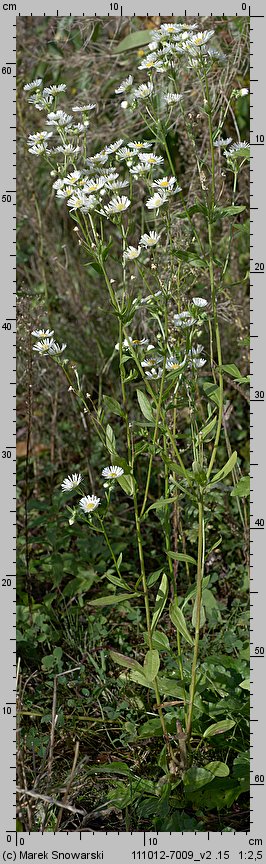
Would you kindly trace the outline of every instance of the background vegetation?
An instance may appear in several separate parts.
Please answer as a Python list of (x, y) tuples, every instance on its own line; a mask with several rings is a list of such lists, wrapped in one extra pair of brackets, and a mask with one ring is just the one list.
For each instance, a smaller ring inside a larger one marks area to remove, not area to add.
[[(133, 601), (92, 611), (89, 600), (102, 592), (104, 574), (111, 564), (100, 537), (88, 535), (82, 523), (70, 530), (59, 484), (72, 469), (88, 476), (92, 492), (104, 455), (86, 416), (80, 412), (59, 371), (55, 376), (53, 364), (32, 362), (31, 330), (44, 326), (54, 329), (59, 342), (67, 341), (69, 356), (78, 363), (84, 390), (100, 406), (103, 393), (117, 398), (116, 326), (98, 273), (84, 265), (86, 258), (78, 246), (66, 208), (57, 208), (44, 164), (27, 154), (26, 139), (33, 129), (33, 117), (22, 89), (25, 82), (41, 76), (46, 84), (66, 82), (71, 95), (100, 106), (90, 145), (93, 153), (113, 139), (136, 137), (136, 117), (122, 111), (114, 90), (131, 71), (141, 84), (142, 76), (137, 70), (141, 50), (116, 54), (115, 49), (129, 31), (157, 27), (164, 19), (31, 18), (18, 20), (18, 297), (19, 332), (18, 459), (19, 494), (18, 499), (18, 625), (19, 683), (18, 771), (20, 788), (31, 790), (37, 798), (18, 797), (18, 830), (142, 830), (246, 830), (249, 826), (248, 791), (248, 692), (239, 686), (248, 677), (248, 545), (246, 499), (232, 499), (230, 483), (224, 496), (218, 489), (215, 507), (209, 514), (208, 535), (221, 540), (207, 558), (206, 571), (210, 578), (205, 598), (205, 620), (200, 642), (201, 676), (198, 687), (195, 736), (198, 766), (215, 760), (229, 763), (230, 777), (215, 776), (211, 789), (192, 782), (162, 794), (164, 761), (159, 728), (154, 725), (154, 695), (146, 688), (136, 688), (111, 660), (110, 648), (139, 659), (145, 627), (142, 611)], [(218, 302), (226, 364), (235, 363), (244, 378), (248, 371), (248, 299), (249, 228), (246, 210), (237, 224), (225, 289)], [(212, 82), (222, 98), (229, 89), (249, 86), (248, 30), (245, 18), (215, 20), (216, 37), (228, 60)], [(228, 459), (228, 444), (239, 453), (242, 473), (248, 473), (248, 394), (229, 374), (226, 383), (223, 444), (220, 449), (221, 466)], [(181, 117), (168, 142), (187, 202), (193, 202), (197, 181), (186, 131)], [(127, 558), (137, 570), (137, 551), (131, 531), (131, 500), (117, 493), (112, 515), (112, 540), (116, 556), (127, 549)], [(236, 123), (243, 140), (249, 138), (248, 100), (239, 99), (227, 114), (226, 134), (235, 138)], [(147, 526), (145, 543), (151, 572), (164, 566), (156, 513)], [(194, 505), (178, 516), (184, 552), (192, 553), (198, 531)], [(238, 722), (233, 732), (203, 740), (202, 729), (223, 716)], [(178, 590), (183, 597), (191, 586), (188, 566), (178, 563)], [(248, 204), (248, 176), (243, 170), (239, 178), (236, 202)], [(189, 92), (191, 125), (199, 124), (197, 89)], [(175, 738), (174, 710), (169, 692), (168, 731)], [(161, 620), (161, 631), (171, 638), (171, 622)], [(221, 225), (220, 252), (225, 248), (227, 226)], [(172, 675), (176, 661), (167, 655), (168, 675)], [(214, 19), (200, 19), (203, 30), (212, 26)], [(177, 222), (177, 238), (182, 243), (184, 226)], [(201, 149), (206, 149), (206, 129), (202, 126)], [(119, 442), (120, 422), (115, 416), (114, 431)], [(224, 190), (229, 196), (229, 177), (224, 175)], [(184, 409), (181, 424), (186, 435), (187, 417)], [(160, 488), (151, 489), (155, 500), (162, 493)], [(143, 130), (139, 120), (139, 138)]]

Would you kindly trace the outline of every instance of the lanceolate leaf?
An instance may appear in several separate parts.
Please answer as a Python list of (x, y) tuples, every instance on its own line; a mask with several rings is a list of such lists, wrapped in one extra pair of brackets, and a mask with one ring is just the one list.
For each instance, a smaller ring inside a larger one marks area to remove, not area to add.
[(140, 409), (143, 415), (147, 420), (152, 421), (154, 420), (152, 408), (150, 402), (147, 396), (141, 390), (137, 389), (137, 396)]
[(193, 646), (193, 641), (189, 633), (183, 613), (179, 606), (176, 597), (172, 602), (171, 601), (169, 612), (171, 620), (177, 630), (190, 645)]
[(109, 595), (92, 600), (88, 601), (89, 605), (97, 607), (103, 607), (109, 605), (114, 605), (136, 597), (141, 596), (136, 592), (134, 593), (126, 593), (114, 595)]
[(114, 51), (116, 53), (121, 53), (130, 50), (137, 49), (143, 45), (148, 44), (151, 40), (151, 34), (149, 30), (142, 30), (138, 31), (135, 31), (131, 33), (122, 40), (119, 44), (115, 46)]
[(175, 560), (177, 560), (181, 562), (186, 562), (195, 565), (197, 564), (196, 560), (191, 556), (183, 553), (181, 553), (169, 551), (167, 553), (169, 557)]
[(137, 661), (130, 657), (128, 657), (118, 652), (110, 650), (112, 651), (109, 652), (113, 661), (123, 667), (131, 669), (135, 669), (141, 671), (142, 673), (142, 666)]
[(160, 659), (159, 654), (157, 649), (150, 649), (145, 656), (143, 669), (145, 677), (149, 682), (153, 682), (157, 675), (159, 670), (160, 664)]
[(238, 452), (234, 451), (227, 462), (222, 469), (218, 472), (209, 480), (209, 484), (211, 485), (224, 479), (233, 469), (236, 463), (237, 459), (237, 453)]
[(250, 492), (250, 477), (248, 476), (245, 476), (241, 477), (237, 484), (234, 488), (231, 493), (231, 496), (236, 497), (245, 497), (249, 496)]
[(203, 735), (203, 738), (211, 737), (218, 734), (222, 734), (232, 729), (235, 725), (235, 720), (225, 719), (210, 725), (205, 731)]
[(152, 619), (151, 626), (152, 631), (154, 630), (157, 624), (165, 606), (168, 594), (168, 581), (166, 575), (167, 574), (163, 574), (156, 598), (154, 611)]

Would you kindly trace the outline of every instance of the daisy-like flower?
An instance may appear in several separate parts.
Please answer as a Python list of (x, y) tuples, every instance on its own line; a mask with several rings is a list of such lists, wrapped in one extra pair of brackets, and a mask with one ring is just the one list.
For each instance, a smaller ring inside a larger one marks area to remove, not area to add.
[[(74, 211), (79, 209), (84, 205), (86, 201), (86, 197), (83, 192), (82, 190), (76, 190), (75, 194), (71, 194), (71, 196), (67, 202), (67, 206), (72, 210)], [(59, 192), (60, 194), (60, 190), (58, 190)], [(61, 197), (61, 195), (58, 196)], [(72, 189), (71, 192), (73, 191)]]
[(183, 368), (185, 364), (185, 363), (184, 359), (182, 362), (178, 361), (176, 357), (175, 356), (171, 356), (167, 359), (166, 363), (166, 367), (167, 371), (178, 371)]
[(159, 192), (147, 200), (146, 205), (147, 209), (156, 209), (160, 207), (164, 204), (165, 204), (167, 200), (167, 196), (164, 192), (159, 193)]
[(198, 357), (194, 357), (196, 358), (192, 358), (192, 363), (195, 368), (201, 368), (206, 364), (206, 360), (204, 358)]
[(155, 246), (158, 242), (160, 238), (160, 235), (155, 232), (157, 231), (150, 231), (149, 234), (145, 234), (141, 236), (140, 241), (140, 245), (144, 247), (145, 248), (149, 248)]
[(117, 156), (119, 160), (127, 159), (131, 159), (132, 157), (138, 153), (138, 152), (137, 148), (133, 148), (135, 149), (128, 147), (124, 147), (118, 150), (117, 152)]
[(177, 327), (189, 327), (193, 325), (194, 324), (194, 320), (192, 316), (188, 312), (184, 311), (185, 312), (178, 313), (174, 315), (174, 326)]
[(98, 203), (95, 195), (89, 195), (88, 197), (84, 196), (82, 207), (80, 208), (81, 212), (85, 214), (89, 212), (96, 207)]
[(141, 252), (141, 250), (140, 245), (136, 248), (132, 246), (128, 246), (124, 253), (124, 259), (127, 260), (134, 260), (138, 258)]
[(214, 30), (209, 30), (211, 31), (203, 31), (199, 33), (191, 35), (185, 44), (186, 48), (189, 50), (194, 47), (197, 48), (202, 46), (206, 44), (211, 38), (214, 34)]
[[(168, 178), (166, 177), (165, 177), (155, 180), (152, 185), (156, 188), (158, 189), (162, 189), (168, 191), (173, 191), (174, 188), (176, 184), (176, 178), (172, 176)], [(175, 191), (181, 191), (181, 187), (176, 186)]]
[(145, 70), (148, 69), (148, 70), (156, 66), (157, 56), (155, 53), (151, 53), (145, 58), (142, 61), (138, 68), (141, 70)]
[(150, 171), (150, 167), (148, 164), (140, 163), (136, 165), (129, 169), (131, 174), (136, 177), (141, 176), (145, 176), (146, 173)]
[(92, 103), (90, 103), (90, 104), (82, 106), (76, 106), (72, 107), (72, 111), (75, 112), (80, 113), (84, 113), (88, 111), (90, 111), (96, 108), (96, 104)]
[(249, 158), (250, 154), (250, 144), (244, 141), (242, 142), (234, 143), (227, 152), (225, 149), (224, 153), (225, 157), (230, 159), (243, 158)]
[(44, 141), (49, 139), (53, 134), (53, 132), (41, 131), (43, 132), (32, 133), (34, 134), (29, 135), (28, 140), (28, 144), (32, 145), (35, 144), (41, 143)]
[(53, 340), (52, 339), (52, 344), (51, 344), (48, 352), (51, 356), (60, 354), (64, 351), (66, 347), (66, 343), (64, 343), (60, 346), (58, 343)]
[(94, 495), (88, 495), (90, 496), (85, 496), (80, 499), (79, 504), (80, 507), (84, 512), (88, 514), (95, 510), (99, 506), (100, 502), (100, 498)]
[(45, 141), (41, 141), (40, 143), (34, 144), (30, 147), (29, 148), (29, 152), (33, 154), (38, 156), (41, 155), (46, 152), (49, 153), (48, 147), (48, 143)]
[(129, 182), (126, 180), (116, 180), (107, 183), (107, 189), (114, 191), (116, 191), (120, 189), (125, 188), (129, 185)]
[(74, 146), (70, 144), (66, 144), (61, 146), (56, 147), (54, 152), (61, 153), (65, 155), (69, 155), (69, 156), (78, 154), (80, 152), (81, 148), (78, 146), (74, 147)]
[(207, 300), (203, 298), (199, 297), (195, 297), (191, 299), (193, 303), (197, 308), (203, 308), (207, 306), (208, 304)]
[(85, 120), (84, 123), (78, 123), (77, 125), (73, 126), (71, 126), (71, 133), (76, 136), (77, 136), (83, 133), (89, 125), (89, 121)]
[(111, 154), (115, 152), (120, 148), (123, 143), (123, 139), (119, 139), (113, 143), (109, 145), (105, 148), (105, 152), (107, 155)]
[(71, 115), (67, 115), (64, 111), (60, 110), (59, 110), (55, 112), (50, 112), (47, 116), (47, 122), (46, 120), (47, 125), (53, 125), (61, 127), (68, 126), (71, 122), (72, 124), (72, 119)]
[(52, 338), (46, 338), (41, 337), (41, 341), (37, 342), (33, 347), (33, 350), (41, 354), (48, 354), (54, 341)]
[(139, 153), (139, 159), (142, 163), (150, 165), (158, 165), (163, 164), (164, 160), (162, 156), (157, 156), (151, 153)]
[(58, 187), (56, 191), (56, 197), (59, 198), (64, 198), (62, 199), (68, 198), (73, 195), (73, 186), (65, 186), (65, 185), (62, 187)]
[(152, 142), (144, 141), (145, 142), (135, 141), (133, 142), (129, 142), (128, 146), (129, 148), (139, 150), (137, 151), (144, 149), (150, 149), (151, 145), (152, 147)]
[(99, 177), (97, 178), (92, 178), (86, 182), (86, 183), (83, 188), (84, 193), (88, 194), (95, 193), (99, 192), (103, 187), (106, 183), (106, 178), (104, 177)]
[(63, 178), (63, 182), (68, 186), (74, 186), (76, 182), (80, 180), (81, 176), (81, 172), (76, 170), (76, 171), (70, 173), (70, 174)]
[(54, 331), (52, 330), (34, 330), (36, 331), (32, 331), (32, 335), (38, 339), (49, 339), (54, 336)]
[(98, 165), (102, 165), (106, 163), (108, 159), (108, 155), (104, 152), (105, 153), (102, 152), (98, 153), (86, 160), (86, 162), (89, 166), (93, 168)]
[[(155, 357), (154, 355), (150, 357), (146, 357), (142, 362), (141, 360), (141, 366), (144, 368), (152, 368), (157, 364), (161, 363), (161, 358), (157, 357)], [(148, 348), (154, 348), (154, 346), (150, 345), (152, 346), (148, 346)]]
[(120, 467), (115, 465), (110, 465), (112, 466), (107, 467), (102, 470), (102, 476), (106, 479), (111, 479), (109, 480), (115, 479), (123, 475), (124, 474), (124, 470)]
[(149, 370), (146, 370), (145, 373), (148, 378), (153, 380), (160, 379), (162, 376), (162, 369), (156, 369), (156, 367), (154, 367)]
[(36, 79), (29, 83), (24, 86), (24, 91), (31, 91), (39, 89), (42, 83), (42, 79), (40, 78), (38, 79)]
[(225, 139), (219, 138), (217, 138), (214, 142), (214, 147), (219, 148), (228, 146), (232, 141), (232, 138), (230, 137)]
[(108, 205), (105, 206), (104, 210), (107, 215), (118, 214), (125, 211), (130, 205), (130, 200), (125, 196), (118, 196), (113, 198), (112, 198)]
[(135, 91), (134, 89), (134, 96), (136, 99), (140, 99), (147, 98), (152, 95), (153, 91), (153, 86), (152, 82), (148, 82), (147, 84), (143, 84), (139, 86)]
[(126, 79), (122, 81), (118, 88), (114, 89), (116, 94), (120, 94), (126, 92), (131, 89), (133, 82), (133, 76), (129, 75)]
[(165, 96), (165, 100), (169, 106), (170, 105), (178, 104), (182, 98), (183, 98), (181, 94), (167, 93)]
[(63, 492), (67, 492), (72, 490), (78, 487), (82, 481), (82, 477), (81, 474), (75, 473), (70, 476), (70, 474), (67, 478), (66, 477), (61, 485), (61, 487)]
[(43, 95), (55, 95), (58, 93), (63, 92), (67, 89), (66, 84), (60, 84), (58, 85), (52, 85), (49, 87), (45, 87), (43, 90)]

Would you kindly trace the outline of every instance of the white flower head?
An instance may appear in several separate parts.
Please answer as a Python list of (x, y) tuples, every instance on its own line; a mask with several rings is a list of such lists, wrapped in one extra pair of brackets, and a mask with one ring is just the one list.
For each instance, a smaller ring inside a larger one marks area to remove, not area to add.
[(66, 347), (66, 343), (64, 343), (60, 346), (56, 341), (52, 340), (52, 344), (51, 344), (48, 352), (50, 356), (62, 354)]
[(82, 478), (81, 474), (75, 473), (71, 475), (70, 474), (67, 478), (66, 477), (61, 485), (61, 487), (63, 492), (67, 492), (77, 488), (80, 484), (82, 482)]
[(149, 372), (147, 369), (145, 373), (147, 377), (154, 380), (159, 379), (162, 377), (162, 370), (163, 369), (154, 367), (149, 370)]
[(123, 139), (119, 139), (109, 145), (105, 148), (105, 152), (107, 155), (111, 154), (115, 152), (120, 148), (123, 143)]
[(107, 479), (112, 480), (116, 479), (124, 474), (124, 470), (120, 467), (115, 465), (110, 465), (112, 466), (107, 467), (102, 470), (102, 476)]
[(139, 86), (135, 91), (134, 89), (134, 96), (136, 99), (140, 99), (147, 98), (151, 96), (153, 92), (153, 86), (152, 82), (148, 82), (147, 84), (143, 84)]
[(126, 196), (118, 196), (113, 198), (112, 198), (108, 205), (105, 206), (104, 210), (107, 215), (118, 214), (124, 211), (129, 207), (131, 202)]
[(54, 331), (52, 330), (34, 330), (36, 331), (32, 331), (32, 335), (38, 339), (49, 339), (54, 336)]
[(29, 152), (35, 155), (39, 156), (45, 153), (49, 153), (47, 141), (46, 143), (45, 139), (44, 141), (40, 141), (39, 143), (34, 144), (30, 147), (29, 148)]
[(166, 367), (167, 371), (169, 371), (173, 372), (181, 370), (184, 366), (185, 365), (185, 361), (180, 362), (175, 356), (171, 356), (167, 359), (166, 363)]
[(29, 83), (24, 86), (24, 91), (31, 91), (39, 89), (42, 83), (42, 79), (40, 78), (38, 79), (36, 79)]
[(130, 261), (134, 260), (138, 258), (141, 252), (141, 249), (139, 245), (138, 247), (128, 246), (124, 253), (124, 259)]
[(67, 88), (66, 89), (66, 84), (61, 84), (57, 85), (52, 85), (49, 87), (45, 87), (43, 90), (43, 94), (44, 96), (48, 95), (56, 95), (57, 93), (64, 92)]
[(49, 354), (52, 343), (53, 344), (54, 340), (50, 338), (46, 338), (41, 337), (41, 341), (37, 342), (33, 347), (33, 350), (41, 354)]
[(72, 119), (71, 115), (67, 115), (64, 111), (60, 110), (57, 111), (48, 113), (47, 117), (47, 121), (46, 121), (48, 125), (53, 125), (61, 127), (63, 127), (67, 126), (72, 123)]
[(99, 506), (100, 502), (100, 498), (94, 495), (88, 495), (90, 496), (85, 496), (80, 499), (79, 504), (80, 508), (86, 513), (89, 514), (95, 510)]
[(184, 311), (185, 312), (178, 313), (174, 315), (174, 326), (177, 327), (189, 327), (193, 325), (194, 324), (194, 320), (192, 316), (188, 312)]
[(232, 145), (228, 151), (226, 149), (224, 152), (225, 157), (232, 160), (232, 159), (245, 158), (249, 158), (250, 154), (250, 144), (244, 141), (237, 143), (232, 144)]
[(232, 139), (231, 137), (225, 138), (227, 139), (217, 138), (214, 142), (214, 147), (219, 148), (228, 146), (232, 141)]
[(61, 153), (65, 155), (70, 155), (68, 156), (76, 155), (80, 152), (81, 148), (78, 146), (74, 147), (74, 146), (70, 144), (66, 144), (61, 146), (56, 147), (54, 152)]
[(203, 308), (207, 306), (208, 304), (207, 300), (203, 298), (197, 297), (192, 298), (192, 300), (195, 307), (199, 308)]
[(173, 191), (181, 191), (180, 187), (176, 186), (176, 178), (172, 176), (170, 177), (165, 177), (155, 180), (152, 185), (158, 190), (158, 189), (162, 189), (169, 192)]
[(146, 201), (146, 207), (149, 209), (156, 209), (160, 207), (164, 204), (165, 204), (167, 200), (167, 196), (164, 192), (159, 193), (159, 192), (153, 196)]
[(133, 82), (133, 77), (134, 76), (130, 75), (123, 81), (122, 81), (118, 88), (115, 89), (115, 93), (118, 94), (120, 94), (126, 92), (131, 89)]
[(168, 105), (171, 105), (178, 104), (182, 98), (183, 98), (181, 94), (167, 93), (165, 96), (165, 100)]
[(149, 248), (155, 246), (158, 242), (160, 238), (160, 235), (155, 231), (150, 231), (149, 234), (146, 233), (140, 237), (140, 245), (144, 247), (145, 248)]
[(76, 106), (72, 107), (72, 111), (75, 112), (83, 114), (96, 108), (96, 104), (92, 103), (82, 106)]
[(128, 147), (138, 151), (144, 149), (150, 149), (152, 145), (152, 143), (147, 141), (142, 142), (138, 141), (132, 141), (134, 142), (129, 142)]
[(164, 160), (162, 156), (157, 156), (151, 153), (139, 153), (139, 160), (143, 163), (149, 165), (158, 165), (163, 164)]

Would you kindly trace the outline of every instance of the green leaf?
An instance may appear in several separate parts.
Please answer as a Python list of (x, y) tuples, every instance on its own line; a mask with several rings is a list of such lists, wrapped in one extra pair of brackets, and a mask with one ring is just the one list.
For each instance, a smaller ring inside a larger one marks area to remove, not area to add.
[(137, 592), (133, 593), (128, 593), (109, 595), (92, 600), (88, 600), (89, 605), (96, 607), (103, 607), (109, 605), (115, 605), (129, 599), (140, 596)]
[(249, 383), (250, 381), (250, 376), (247, 376), (243, 377), (240, 371), (236, 365), (234, 364), (227, 364), (220, 367), (223, 371), (224, 371), (236, 381), (240, 384), (243, 383)]
[(165, 676), (158, 675), (157, 681), (159, 690), (160, 693), (164, 695), (171, 696), (180, 700), (184, 702), (184, 689), (180, 685), (177, 680), (164, 677)]
[(248, 475), (240, 478), (240, 479), (232, 491), (231, 494), (232, 497), (246, 497), (250, 495), (250, 478)]
[(243, 205), (230, 205), (232, 206), (224, 207), (215, 207), (213, 216), (214, 220), (219, 219), (225, 217), (233, 217), (244, 211), (247, 208)]
[(239, 687), (250, 692), (250, 680), (249, 678), (245, 678), (239, 685)]
[(113, 397), (105, 396), (104, 394), (103, 399), (104, 405), (107, 409), (108, 411), (121, 417), (125, 416), (121, 407), (117, 401)]
[(235, 720), (225, 719), (210, 725), (203, 734), (203, 738), (211, 737), (218, 734), (222, 734), (232, 729), (235, 725)]
[(238, 452), (234, 451), (222, 469), (215, 474), (209, 481), (209, 484), (212, 485), (224, 479), (233, 469), (236, 463), (237, 459), (237, 453)]
[(122, 578), (121, 576), (120, 578), (114, 573), (106, 572), (104, 575), (111, 583), (130, 592), (131, 590), (129, 586), (127, 584)]
[(176, 497), (166, 498), (161, 497), (151, 505), (149, 507), (145, 512), (144, 517), (142, 518), (146, 518), (147, 514), (152, 510), (159, 510), (163, 509), (168, 506), (172, 505), (177, 499)]
[(151, 631), (153, 631), (157, 624), (165, 606), (167, 600), (168, 592), (168, 582), (165, 572), (162, 577), (161, 581), (156, 598), (155, 603), (154, 611), (151, 623)]
[(171, 620), (177, 630), (190, 645), (193, 646), (193, 641), (188, 631), (185, 619), (182, 611), (178, 605), (177, 597), (170, 603), (169, 613)]
[(137, 661), (130, 657), (128, 657), (118, 652), (110, 650), (110, 656), (114, 662), (119, 664), (120, 666), (131, 669), (136, 669), (142, 672), (142, 666)]
[(155, 630), (152, 636), (152, 642), (153, 648), (157, 649), (159, 651), (170, 651), (170, 647), (169, 640), (165, 633), (161, 632), (162, 631)]
[(106, 446), (110, 454), (111, 454), (115, 453), (116, 449), (116, 443), (115, 436), (111, 427), (108, 423), (106, 429)]
[[(206, 616), (204, 607), (202, 602), (201, 601), (200, 614), (200, 627), (201, 629), (204, 625), (206, 621)], [(192, 625), (195, 629), (196, 627), (196, 616), (197, 610), (196, 601), (193, 606), (192, 619)]]
[(133, 771), (127, 766), (127, 764), (121, 761), (115, 761), (111, 763), (104, 765), (96, 765), (86, 768), (89, 774), (121, 774), (132, 778)]
[(125, 474), (117, 478), (117, 480), (119, 484), (125, 493), (131, 496), (134, 494), (135, 481), (133, 476), (131, 475), (125, 475)]
[(197, 253), (190, 251), (178, 250), (174, 250), (174, 253), (177, 258), (185, 262), (190, 263), (194, 267), (198, 267), (204, 270), (208, 266), (207, 262), (202, 258), (198, 257)]
[(217, 421), (217, 417), (216, 416), (206, 424), (200, 431), (198, 435), (198, 439), (201, 440), (205, 440), (208, 435), (213, 430), (216, 425)]
[(149, 400), (147, 396), (141, 390), (137, 389), (137, 396), (140, 409), (143, 415), (147, 420), (151, 421), (155, 420), (154, 419), (152, 408)]
[(192, 556), (182, 553), (168, 551), (167, 554), (171, 559), (177, 560), (181, 562), (185, 562), (190, 563), (194, 565), (198, 565), (196, 561)]
[(151, 718), (138, 728), (138, 738), (147, 738), (156, 736), (162, 736), (162, 730), (161, 723), (159, 718)]
[(211, 382), (204, 382), (203, 385), (203, 389), (206, 394), (207, 398), (212, 401), (219, 407), (220, 401), (220, 391), (219, 387)]
[(122, 40), (119, 44), (114, 47), (114, 53), (121, 53), (125, 51), (137, 49), (141, 46), (148, 44), (151, 40), (151, 34), (149, 30), (139, 30), (131, 33)]
[(229, 768), (227, 764), (223, 762), (219, 761), (213, 761), (208, 763), (208, 764), (204, 766), (206, 770), (210, 771), (215, 777), (227, 777), (229, 774)]
[(149, 682), (153, 682), (157, 675), (159, 670), (160, 664), (160, 659), (159, 654), (157, 649), (150, 649), (145, 656), (143, 669), (145, 677)]
[[(182, 609), (184, 609), (188, 602), (194, 597), (195, 597), (197, 589), (197, 584), (195, 584), (193, 588), (189, 590), (188, 594), (186, 596), (182, 602)], [(210, 575), (203, 577), (202, 582), (202, 589), (206, 587), (209, 583), (210, 579)]]
[(186, 771), (184, 775), (183, 780), (185, 787), (189, 787), (190, 791), (196, 790), (201, 788), (213, 780), (214, 776), (210, 771), (205, 768), (196, 766), (190, 768)]

